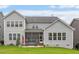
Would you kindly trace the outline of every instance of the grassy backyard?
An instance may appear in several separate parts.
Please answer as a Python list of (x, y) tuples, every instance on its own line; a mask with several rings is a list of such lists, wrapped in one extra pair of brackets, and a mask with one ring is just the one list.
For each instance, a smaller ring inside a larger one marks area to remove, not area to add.
[(0, 54), (79, 54), (79, 50), (68, 49), (62, 48), (39, 48), (29, 47), (25, 47), (11, 46), (0, 46)]

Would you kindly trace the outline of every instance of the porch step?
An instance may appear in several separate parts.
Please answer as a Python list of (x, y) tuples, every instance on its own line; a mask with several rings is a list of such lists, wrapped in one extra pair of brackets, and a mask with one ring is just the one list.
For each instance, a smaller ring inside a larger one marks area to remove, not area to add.
[(43, 43), (27, 43), (24, 45), (29, 46), (39, 46), (37, 45), (42, 46), (43, 46)]
[(24, 45), (29, 46), (36, 46), (38, 44), (32, 43), (27, 43)]
[(24, 47), (45, 47), (43, 46), (21, 46)]

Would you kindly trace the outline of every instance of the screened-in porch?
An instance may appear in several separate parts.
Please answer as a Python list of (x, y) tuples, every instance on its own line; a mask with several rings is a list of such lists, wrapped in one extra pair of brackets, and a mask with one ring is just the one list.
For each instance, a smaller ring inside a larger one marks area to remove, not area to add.
[(43, 32), (25, 32), (25, 44), (28, 45), (36, 45), (43, 44)]

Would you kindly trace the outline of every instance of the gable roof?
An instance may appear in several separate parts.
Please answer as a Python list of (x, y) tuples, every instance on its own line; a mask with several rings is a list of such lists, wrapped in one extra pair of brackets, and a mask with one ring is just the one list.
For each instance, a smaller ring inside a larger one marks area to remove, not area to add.
[(72, 30), (76, 30), (75, 29), (71, 27), (71, 26), (67, 24), (63, 21), (61, 19), (57, 19), (59, 20), (56, 20), (53, 22), (47, 27), (44, 29), (47, 29), (57, 22), (58, 21), (59, 21)]
[(51, 23), (56, 20), (60, 18), (57, 17), (51, 16), (31, 16), (27, 17), (26, 15), (26, 19), (27, 23)]
[(13, 14), (14, 13), (18, 14), (20, 16), (25, 19), (24, 16), (23, 16), (19, 13), (17, 11), (13, 10), (13, 11), (4, 17), (4, 19)]
[(72, 26), (74, 29), (75, 27), (75, 33), (76, 31), (79, 32), (79, 18), (74, 18), (76, 19), (73, 19), (72, 23), (69, 25)]

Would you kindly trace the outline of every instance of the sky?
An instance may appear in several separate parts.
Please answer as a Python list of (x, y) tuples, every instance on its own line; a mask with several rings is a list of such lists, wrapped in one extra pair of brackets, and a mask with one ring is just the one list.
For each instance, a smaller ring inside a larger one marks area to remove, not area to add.
[(79, 18), (79, 5), (0, 5), (0, 12), (3, 12), (4, 15), (6, 15), (13, 11), (14, 10), (15, 10), (24, 16), (54, 16), (58, 17), (63, 20), (67, 23), (70, 24), (72, 22), (73, 18)]

